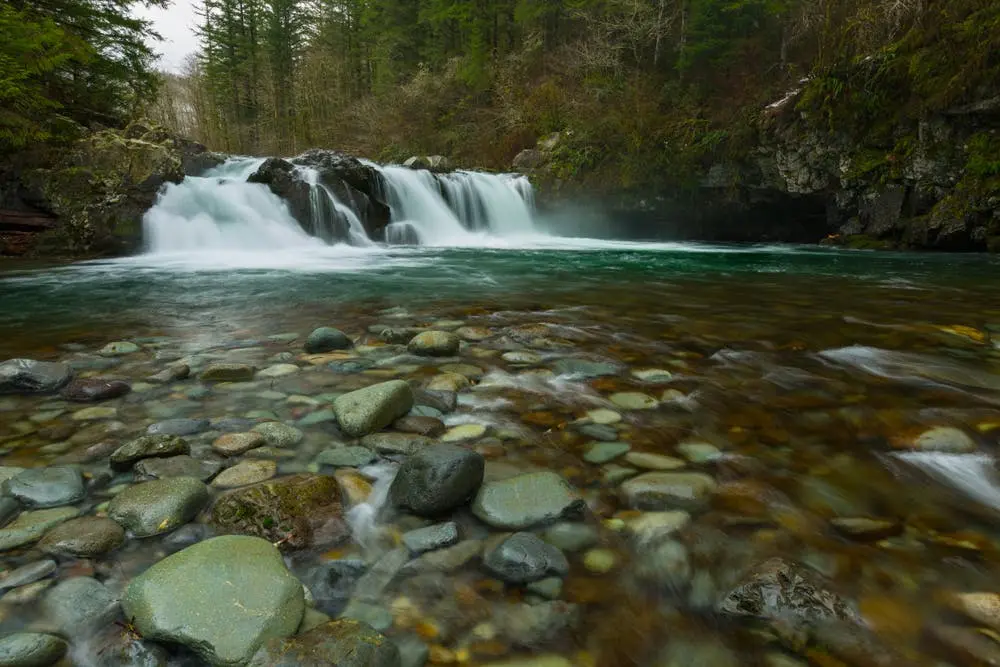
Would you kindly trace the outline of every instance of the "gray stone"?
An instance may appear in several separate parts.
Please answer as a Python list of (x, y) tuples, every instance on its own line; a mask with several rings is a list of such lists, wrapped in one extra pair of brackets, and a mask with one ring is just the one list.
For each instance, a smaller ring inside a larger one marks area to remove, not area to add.
[(439, 419), (427, 416), (407, 416), (395, 421), (391, 427), (397, 431), (409, 434), (419, 435), (432, 438), (439, 436), (444, 433), (446, 429), (444, 423)]
[(567, 576), (569, 569), (568, 561), (560, 550), (543, 541), (534, 534), (522, 532), (512, 535), (486, 554), (483, 560), (484, 565), (489, 571), (502, 580), (514, 584), (525, 584), (552, 576)]
[(555, 372), (560, 375), (570, 376), (571, 378), (586, 379), (615, 375), (619, 372), (619, 368), (616, 364), (604, 362), (597, 362), (585, 359), (566, 358), (557, 360), (553, 365)]
[(133, 440), (119, 448), (111, 454), (110, 463), (113, 469), (121, 471), (129, 470), (137, 462), (146, 458), (169, 457), (190, 453), (190, 447), (187, 441), (175, 435), (146, 435)]
[(125, 530), (115, 521), (101, 517), (87, 516), (70, 520), (57, 526), (48, 532), (38, 543), (37, 548), (44, 553), (65, 556), (73, 556), (83, 558), (94, 558), (115, 550), (122, 546), (125, 540)]
[(596, 544), (599, 538), (597, 529), (585, 523), (563, 522), (551, 526), (542, 533), (542, 539), (560, 550), (572, 553), (582, 551)]
[(396, 644), (400, 654), (400, 667), (425, 667), (429, 657), (429, 647), (420, 639), (416, 636), (411, 634), (407, 634), (402, 636), (396, 635), (393, 639)]
[(19, 394), (23, 395), (55, 393), (68, 383), (74, 374), (71, 367), (62, 363), (47, 362), (28, 359), (13, 359), (0, 363), (0, 394)]
[(191, 370), (189, 366), (185, 364), (173, 364), (161, 371), (147, 378), (147, 382), (158, 384), (168, 384), (186, 379), (190, 376)]
[(374, 450), (385, 456), (408, 456), (425, 448), (433, 442), (430, 438), (416, 434), (385, 432), (372, 434), (364, 437), (361, 442), (366, 447)]
[(223, 471), (213, 480), (212, 486), (216, 488), (236, 488), (262, 482), (276, 476), (278, 470), (277, 465), (274, 461), (249, 459), (240, 462), (234, 466)]
[(108, 516), (137, 537), (148, 537), (172, 531), (192, 520), (209, 500), (208, 488), (201, 481), (192, 478), (180, 477), (142, 483), (128, 488), (113, 498), (108, 506)]
[(629, 508), (647, 510), (684, 509), (688, 510), (697, 509), (704, 505), (716, 487), (716, 481), (710, 476), (700, 473), (650, 472), (631, 479), (623, 483), (620, 488), (621, 499)]
[(410, 574), (449, 573), (460, 569), (482, 553), (483, 542), (479, 540), (465, 540), (451, 547), (428, 552), (404, 566), (403, 573)]
[(150, 425), (147, 429), (147, 435), (187, 436), (199, 434), (209, 429), (210, 423), (208, 419), (196, 419), (177, 418), (161, 421)]
[(496, 609), (494, 622), (502, 639), (515, 645), (534, 649), (554, 641), (578, 624), (580, 619), (579, 606), (560, 601), (551, 601), (535, 604), (518, 603), (500, 606)]
[(19, 514), (21, 510), (20, 503), (15, 499), (7, 497), (0, 497), (0, 527), (5, 526)]
[(146, 639), (186, 645), (212, 665), (244, 665), (269, 640), (291, 636), (297, 629), (304, 614), (305, 605), (302, 584), (288, 572), (279, 550), (265, 540), (244, 536), (225, 536), (204, 541), (166, 558), (131, 581), (122, 600), (126, 617), (131, 619)]
[(337, 350), (350, 349), (353, 345), (352, 341), (341, 331), (337, 329), (329, 327), (322, 327), (313, 331), (308, 337), (305, 343), (304, 348), (305, 352), (311, 354), (317, 354), (329, 352)]
[(51, 466), (53, 467), (28, 469), (4, 482), (1, 488), (5, 494), (17, 499), (24, 506), (30, 508), (45, 508), (58, 507), (75, 503), (83, 499), (86, 495), (80, 469), (74, 466)]
[(354, 599), (372, 602), (379, 601), (387, 589), (410, 559), (409, 551), (404, 548), (397, 548), (385, 554), (377, 561), (370, 568), (357, 582), (354, 593)]
[(584, 454), (583, 459), (589, 463), (600, 464), (606, 463), (619, 457), (627, 453), (631, 450), (631, 446), (627, 443), (615, 442), (598, 442), (589, 446)]
[(244, 364), (223, 363), (219, 364), (212, 364), (201, 373), (200, 379), (205, 382), (248, 382), (253, 379), (255, 371), (254, 367)]
[(181, 455), (167, 458), (155, 458), (145, 459), (135, 464), (134, 469), (135, 476), (137, 481), (190, 477), (206, 482), (215, 476), (223, 468), (220, 460), (200, 460), (187, 455)]
[(53, 626), (56, 631), (72, 638), (81, 638), (92, 634), (95, 629), (112, 623), (119, 613), (118, 601), (115, 595), (101, 583), (91, 577), (77, 577), (64, 580), (49, 590), (42, 602), (42, 611), (47, 622)]
[(509, 530), (520, 530), (580, 514), (584, 507), (584, 502), (574, 490), (557, 474), (550, 472), (535, 472), (487, 483), (482, 486), (471, 508), (478, 518), (494, 528)]
[(59, 507), (61, 508), (47, 509), (21, 513), (14, 522), (0, 530), (0, 551), (9, 550), (37, 542), (50, 528), (79, 515), (79, 510), (71, 507)]
[(266, 643), (249, 663), (250, 667), (294, 667), (316, 665), (334, 665), (338, 667), (401, 667), (399, 652), (396, 644), (369, 625), (354, 619), (339, 619), (321, 625), (290, 639), (273, 639)]
[(132, 354), (139, 352), (141, 348), (133, 342), (123, 341), (116, 341), (106, 345), (98, 352), (101, 356), (112, 357), (122, 356)]
[(339, 396), (334, 402), (334, 408), (342, 431), (350, 437), (361, 437), (385, 428), (397, 419), (407, 414), (413, 406), (413, 391), (405, 381), (394, 380), (369, 387)]
[(410, 352), (416, 355), (442, 357), (453, 356), (458, 353), (461, 342), (460, 338), (454, 333), (441, 331), (426, 331), (418, 334), (410, 340), (407, 347)]
[(685, 442), (677, 445), (676, 450), (689, 461), (695, 464), (705, 464), (717, 460), (722, 456), (722, 452), (712, 444), (699, 442)]
[(454, 522), (446, 522), (410, 531), (402, 535), (402, 542), (413, 555), (417, 555), (455, 545), (459, 540), (458, 525)]
[(525, 588), (527, 592), (537, 595), (549, 600), (554, 600), (561, 597), (563, 586), (563, 578), (559, 577), (550, 577), (538, 581), (527, 584)]
[(633, 570), (639, 578), (659, 586), (674, 588), (682, 588), (690, 581), (692, 574), (688, 551), (684, 545), (674, 540), (667, 540), (654, 547), (640, 551)]
[(43, 579), (54, 573), (57, 569), (57, 565), (55, 561), (47, 559), (27, 564), (9, 572), (2, 578), (0, 578), (0, 591), (16, 588), (30, 584)]
[(361, 601), (353, 600), (347, 606), (341, 616), (342, 618), (357, 621), (369, 626), (379, 632), (387, 631), (393, 625), (393, 616), (390, 610), (381, 605)]
[(248, 431), (256, 424), (255, 420), (237, 417), (225, 417), (227, 418), (214, 419), (210, 421), (210, 430), (217, 431), (224, 433), (240, 433)]
[(394, 505), (421, 516), (438, 516), (464, 504), (473, 497), (482, 483), (485, 467), (485, 459), (478, 453), (452, 445), (437, 445), (423, 450), (407, 459), (400, 468), (389, 490), (389, 497)]
[(332, 448), (325, 450), (318, 455), (315, 460), (317, 464), (339, 468), (344, 467), (362, 467), (371, 464), (379, 458), (367, 447), (351, 446), (349, 447), (342, 447)]
[(22, 632), (8, 635), (0, 639), (0, 667), (47, 667), (57, 662), (64, 656), (68, 649), (68, 645), (66, 641), (50, 634)]
[(253, 431), (262, 435), (269, 446), (280, 448), (287, 448), (292, 447), (300, 443), (304, 436), (303, 432), (295, 427), (277, 422), (266, 422), (253, 427)]
[(638, 546), (644, 547), (649, 546), (675, 534), (687, 527), (691, 520), (691, 515), (683, 511), (667, 511), (665, 512), (652, 512), (644, 513), (637, 517), (627, 520), (626, 525), (626, 531)]
[(113, 380), (101, 378), (84, 378), (71, 381), (62, 391), (61, 396), (67, 400), (77, 402), (93, 402), (113, 399), (123, 396), (131, 391), (131, 386), (126, 382), (119, 380)]

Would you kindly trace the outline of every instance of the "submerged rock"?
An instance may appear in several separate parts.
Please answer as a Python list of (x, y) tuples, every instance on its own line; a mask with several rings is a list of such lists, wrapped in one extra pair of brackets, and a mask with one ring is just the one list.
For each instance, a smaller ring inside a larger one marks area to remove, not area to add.
[(117, 341), (106, 344), (98, 353), (102, 356), (109, 357), (123, 356), (139, 352), (141, 349), (137, 344), (127, 341)]
[(94, 558), (115, 550), (125, 543), (125, 531), (118, 523), (108, 518), (88, 516), (69, 520), (50, 530), (37, 545), (38, 550), (48, 554), (86, 558)]
[(554, 641), (578, 624), (581, 616), (580, 609), (577, 605), (559, 601), (552, 601), (535, 604), (514, 603), (497, 608), (494, 621), (500, 636), (515, 645), (527, 648), (536, 648)]
[(10, 571), (0, 578), (0, 592), (28, 585), (45, 578), (54, 573), (58, 568), (57, 563), (53, 560), (47, 559), (33, 562)]
[(24, 506), (30, 508), (47, 508), (58, 507), (75, 503), (83, 499), (86, 494), (80, 469), (74, 466), (54, 466), (46, 468), (36, 468), (25, 470), (2, 484), (2, 492), (15, 498)]
[(285, 448), (292, 447), (300, 443), (304, 436), (302, 431), (294, 427), (278, 422), (267, 422), (253, 426), (253, 432), (258, 433), (263, 436), (267, 445), (272, 447)]
[(87, 378), (73, 380), (62, 390), (61, 395), (67, 400), (78, 402), (93, 402), (107, 400), (123, 396), (131, 391), (131, 386), (126, 382), (119, 380), (112, 380), (100, 378)]
[(223, 471), (213, 480), (212, 486), (218, 488), (236, 488), (262, 482), (274, 477), (278, 470), (277, 465), (274, 461), (249, 459), (240, 462), (234, 466)]
[(700, 473), (650, 472), (625, 481), (620, 488), (620, 494), (623, 502), (630, 508), (646, 510), (687, 509), (697, 509), (705, 503), (716, 486), (715, 480), (710, 476)]
[(200, 379), (205, 382), (248, 382), (253, 379), (255, 372), (254, 367), (244, 364), (222, 363), (224, 364), (213, 364), (206, 368), (200, 375)]
[(41, 633), (22, 632), (8, 635), (0, 639), (0, 664), (4, 667), (47, 667), (57, 662), (64, 656), (68, 649), (68, 643), (60, 637)]
[(228, 433), (217, 438), (213, 443), (212, 447), (215, 452), (224, 456), (238, 456), (256, 448), (267, 446), (267, 441), (263, 434), (255, 432), (247, 433)]
[(920, 434), (911, 444), (912, 449), (923, 451), (930, 451), (956, 454), (961, 453), (974, 453), (978, 448), (976, 442), (966, 433), (959, 429), (951, 427), (935, 427)]
[(401, 540), (413, 556), (455, 545), (459, 540), (458, 525), (454, 522), (446, 522), (410, 531), (402, 535)]
[(561, 476), (551, 472), (538, 472), (519, 475), (508, 479), (487, 483), (482, 486), (472, 506), (473, 512), (478, 518), (494, 528), (510, 530), (522, 530), (537, 525), (549, 523), (581, 513), (584, 507), (584, 502)]
[(167, 557), (133, 580), (127, 588), (122, 601), (126, 617), (130, 618), (145, 638), (187, 646), (212, 665), (238, 665), (247, 663), (261, 646), (272, 639), (288, 637), (298, 629), (305, 608), (302, 585), (287, 569), (279, 551), (265, 540), (241, 536), (225, 536), (207, 540)]
[(177, 418), (161, 421), (150, 425), (147, 429), (147, 435), (187, 436), (199, 434), (209, 429), (210, 423), (208, 419), (198, 419)]
[(317, 464), (339, 468), (352, 467), (356, 468), (365, 466), (372, 463), (378, 459), (374, 452), (366, 447), (352, 446), (354, 447), (338, 447), (325, 450), (318, 455), (315, 460)]
[(503, 581), (515, 584), (524, 584), (540, 580), (552, 576), (567, 576), (569, 569), (568, 561), (560, 550), (543, 541), (534, 534), (521, 532), (513, 535), (502, 542), (484, 556), (483, 563), (488, 570)]
[(199, 480), (186, 477), (180, 477), (141, 483), (124, 490), (112, 499), (108, 508), (108, 516), (134, 535), (141, 538), (169, 532), (192, 520), (207, 503), (209, 498), (208, 488)]
[(272, 639), (259, 651), (249, 663), (250, 667), (292, 667), (314, 665), (335, 665), (339, 667), (400, 667), (401, 663), (398, 649), (395, 643), (365, 623), (350, 619), (342, 619), (326, 623), (290, 639)]
[(453, 356), (458, 353), (462, 341), (455, 333), (440, 331), (427, 331), (418, 334), (410, 340), (407, 347), (410, 352), (417, 355), (443, 357)]
[(281, 542), (291, 548), (336, 544), (348, 535), (348, 530), (344, 519), (339, 484), (333, 476), (302, 474), (272, 480), (228, 492), (217, 499), (211, 511), (211, 523), (218, 530), (225, 533), (258, 536), (273, 542)]
[(21, 513), (14, 522), (0, 530), (0, 552), (31, 544), (39, 540), (48, 530), (61, 523), (79, 515), (81, 511), (72, 507), (61, 507), (41, 510)]
[(48, 592), (42, 602), (42, 610), (47, 623), (52, 624), (57, 631), (72, 638), (89, 636), (95, 629), (111, 623), (118, 616), (119, 608), (117, 597), (105, 586), (91, 577), (75, 577), (60, 582)]
[(451, 445), (437, 445), (423, 450), (407, 459), (400, 468), (390, 488), (389, 496), (394, 505), (421, 516), (438, 516), (464, 504), (473, 497), (482, 483), (485, 469), (485, 459), (478, 453)]
[(414, 397), (411, 387), (404, 381), (394, 380), (369, 387), (342, 395), (335, 400), (334, 407), (339, 424), (344, 433), (352, 437), (361, 437), (381, 430), (397, 419), (407, 414), (413, 406)]
[(313, 331), (308, 337), (303, 348), (307, 354), (319, 354), (339, 350), (347, 349), (353, 346), (351, 340), (341, 331), (337, 329), (329, 327), (322, 327)]
[(39, 361), (28, 359), (11, 359), (0, 364), (0, 394), (45, 394), (57, 392), (69, 382), (73, 375), (73, 371), (69, 365), (61, 363)]
[(217, 460), (210, 460), (196, 459), (186, 454), (172, 457), (143, 459), (134, 465), (134, 473), (137, 481), (189, 477), (206, 482), (216, 475), (222, 467), (222, 463)]
[(129, 469), (137, 462), (143, 459), (149, 458), (170, 457), (190, 453), (190, 446), (186, 440), (176, 435), (147, 435), (138, 438), (124, 445), (113, 452), (110, 458), (111, 467), (116, 470), (125, 471)]

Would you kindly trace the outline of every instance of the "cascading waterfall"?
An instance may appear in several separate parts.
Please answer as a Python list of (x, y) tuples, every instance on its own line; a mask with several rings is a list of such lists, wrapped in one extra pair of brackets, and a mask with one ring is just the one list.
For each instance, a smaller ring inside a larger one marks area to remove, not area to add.
[(263, 184), (246, 182), (265, 161), (257, 158), (233, 158), (200, 177), (189, 177), (179, 184), (169, 184), (144, 219), (146, 245), (151, 253), (187, 253), (199, 251), (269, 251), (347, 243), (356, 246), (371, 246), (376, 240), (395, 245), (472, 246), (484, 244), (494, 237), (519, 238), (538, 236), (533, 222), (533, 191), (527, 177), (462, 171), (440, 174), (398, 166), (381, 166), (366, 162), (380, 174), (384, 191), (377, 194), (388, 202), (392, 215), (381, 239), (370, 239), (354, 202), (343, 203), (321, 179), (318, 169), (307, 166), (296, 166), (297, 177), (309, 187), (310, 236), (294, 218), (287, 204)]

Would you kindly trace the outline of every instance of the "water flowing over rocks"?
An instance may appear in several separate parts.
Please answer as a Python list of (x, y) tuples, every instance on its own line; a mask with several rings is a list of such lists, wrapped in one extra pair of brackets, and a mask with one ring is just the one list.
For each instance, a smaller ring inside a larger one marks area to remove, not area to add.
[(278, 550), (266, 541), (257, 538), (240, 536), (224, 536), (205, 541), (170, 556), (155, 565), (130, 583), (122, 601), (126, 617), (130, 618), (145, 638), (181, 644), (190, 647), (211, 665), (237, 665), (247, 663), (265, 642), (294, 634), (302, 619), (304, 608), (302, 585), (288, 572)]

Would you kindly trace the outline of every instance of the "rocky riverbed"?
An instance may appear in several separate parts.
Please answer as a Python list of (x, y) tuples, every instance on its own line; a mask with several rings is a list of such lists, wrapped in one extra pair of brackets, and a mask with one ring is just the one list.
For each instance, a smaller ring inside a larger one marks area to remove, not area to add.
[(964, 325), (898, 327), (880, 334), (906, 352), (861, 345), (826, 349), (813, 345), (836, 334), (814, 327), (807, 344), (788, 331), (738, 346), (739, 328), (720, 335), (719, 322), (629, 320), (618, 310), (417, 309), (397, 307), (286, 330), (259, 331), (209, 343), (174, 335), (60, 344), (55, 350), (0, 363), (0, 665), (396, 665), (452, 664), (518, 667), (607, 666), (983, 665), (1000, 663), (1000, 538), (991, 459), (1000, 429), (998, 358), (986, 328)]

